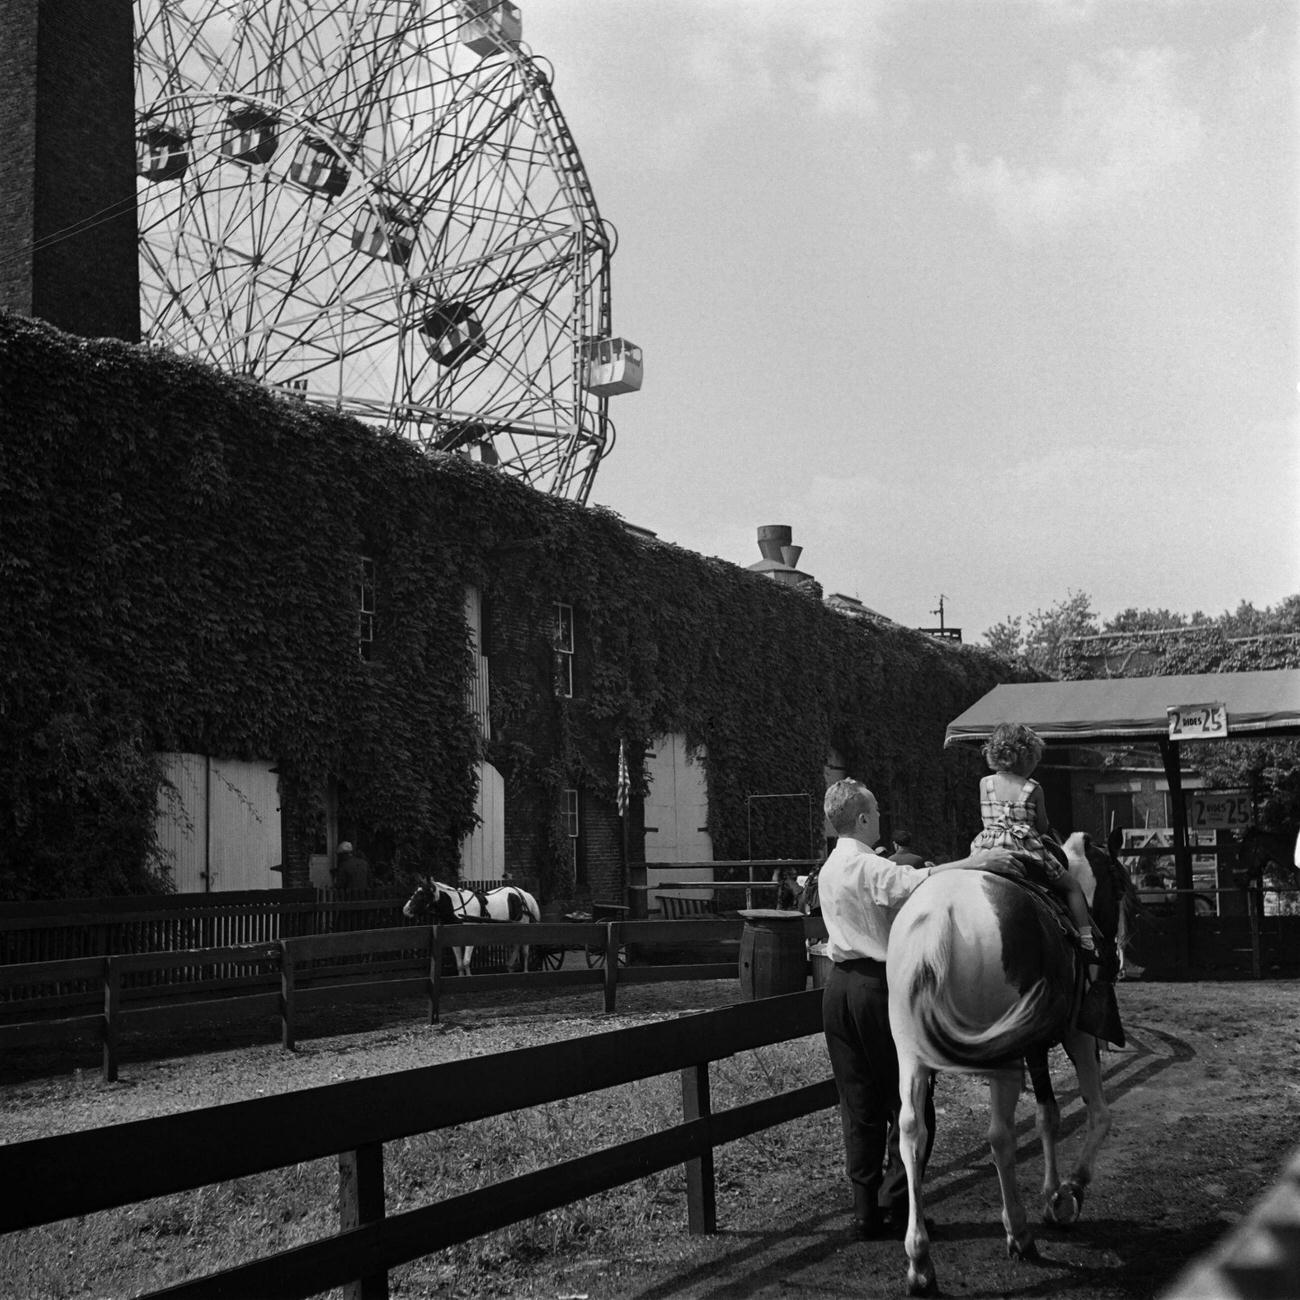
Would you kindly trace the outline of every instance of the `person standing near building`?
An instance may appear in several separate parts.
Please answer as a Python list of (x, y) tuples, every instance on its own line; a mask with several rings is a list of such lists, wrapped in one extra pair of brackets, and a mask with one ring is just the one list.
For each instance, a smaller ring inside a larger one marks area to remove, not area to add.
[[(835, 847), (818, 872), (818, 897), (828, 934), (827, 951), (833, 963), (823, 997), (824, 1034), (838, 1092), (848, 1177), (852, 1188), (855, 1232), (866, 1240), (896, 1236), (907, 1226), (907, 1183), (901, 1160), (892, 1161), (888, 1185), (883, 1174), (889, 1127), (898, 1109), (898, 1059), (889, 1024), (885, 960), (890, 928), (899, 907), (935, 871), (980, 866), (1008, 869), (1013, 855), (1000, 849), (955, 862), (918, 869), (891, 861), (871, 851), (879, 836), (879, 806), (873, 793), (859, 781), (844, 778), (827, 789), (824, 812), (837, 837)], [(933, 1141), (935, 1118), (931, 1095), (926, 1102), (927, 1158)]]
[(354, 892), (369, 889), (371, 881), (370, 864), (363, 854), (355, 850), (350, 841), (342, 841), (338, 846), (336, 864), (332, 876), (335, 888)]

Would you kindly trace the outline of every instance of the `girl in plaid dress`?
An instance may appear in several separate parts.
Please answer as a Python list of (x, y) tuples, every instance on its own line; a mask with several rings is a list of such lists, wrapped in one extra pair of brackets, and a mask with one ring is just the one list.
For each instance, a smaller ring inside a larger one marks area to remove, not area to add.
[(1040, 737), (1026, 725), (1003, 723), (995, 728), (982, 752), (994, 774), (981, 780), (980, 793), (983, 828), (971, 843), (971, 853), (999, 847), (1033, 860), (1050, 886), (1061, 896), (1080, 935), (1080, 943), (1091, 961), (1097, 957), (1089, 913), (1082, 889), (1044, 842), (1044, 835), (1055, 839), (1047, 815), (1042, 787), (1029, 776), (1041, 760), (1044, 744)]

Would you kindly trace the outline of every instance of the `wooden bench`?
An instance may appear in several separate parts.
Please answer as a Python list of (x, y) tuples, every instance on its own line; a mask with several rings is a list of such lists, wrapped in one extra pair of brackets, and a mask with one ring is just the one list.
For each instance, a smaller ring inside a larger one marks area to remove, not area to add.
[(660, 902), (663, 908), (665, 918), (670, 920), (714, 917), (719, 914), (715, 899), (695, 896), (687, 897), (660, 895)]

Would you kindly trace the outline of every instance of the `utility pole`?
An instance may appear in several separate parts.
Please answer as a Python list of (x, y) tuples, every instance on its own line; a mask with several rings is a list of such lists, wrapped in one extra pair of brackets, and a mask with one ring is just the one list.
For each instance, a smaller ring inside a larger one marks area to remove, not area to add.
[(947, 628), (944, 621), (944, 606), (946, 598), (942, 593), (939, 598), (938, 608), (930, 611), (933, 615), (938, 615), (939, 623), (938, 627), (931, 627), (916, 629), (944, 639), (961, 642), (962, 638), (962, 630), (958, 628)]

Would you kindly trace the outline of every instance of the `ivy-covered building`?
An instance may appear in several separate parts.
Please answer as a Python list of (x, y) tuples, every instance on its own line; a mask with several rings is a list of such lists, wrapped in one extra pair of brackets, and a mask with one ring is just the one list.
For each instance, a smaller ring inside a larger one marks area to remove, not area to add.
[[(1013, 670), (986, 652), (827, 607), (808, 583), (792, 585), (662, 542), (605, 510), (546, 497), (496, 471), (455, 456), (429, 456), (395, 437), (172, 355), (108, 340), (78, 340), (32, 320), (0, 313), (0, 816), (0, 896), (43, 897), (141, 891), (167, 879), (184, 888), (249, 886), (239, 855), (259, 844), (266, 884), (320, 882), (340, 838), (359, 843), (378, 872), (531, 878), (544, 899), (622, 896), (629, 866), (660, 850), (664, 806), (704, 831), (713, 859), (792, 855), (819, 842), (827, 759), (876, 788), (886, 810), (936, 856), (963, 850), (975, 818), (976, 760), (942, 749), (945, 724)], [(666, 772), (694, 781), (693, 803), (665, 797)], [(198, 854), (207, 865), (198, 885), (177, 871), (177, 853)], [(631, 797), (621, 817), (617, 797), (620, 745), (627, 759)], [(211, 832), (215, 806), (245, 839)]]

